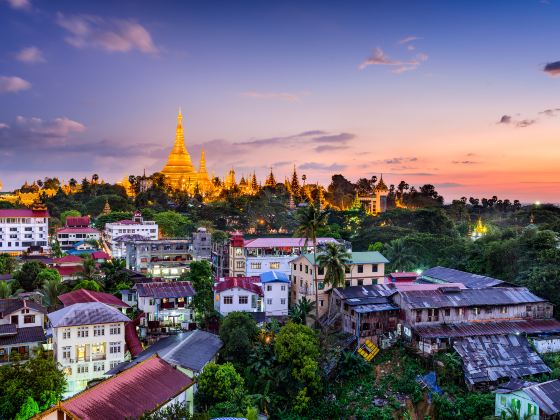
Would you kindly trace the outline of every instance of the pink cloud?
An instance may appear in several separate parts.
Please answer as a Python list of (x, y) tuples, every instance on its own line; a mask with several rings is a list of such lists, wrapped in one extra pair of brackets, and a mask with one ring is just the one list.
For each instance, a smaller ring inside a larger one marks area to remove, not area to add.
[(5, 93), (12, 93), (24, 90), (31, 89), (31, 83), (19, 77), (15, 76), (0, 76), (0, 94)]

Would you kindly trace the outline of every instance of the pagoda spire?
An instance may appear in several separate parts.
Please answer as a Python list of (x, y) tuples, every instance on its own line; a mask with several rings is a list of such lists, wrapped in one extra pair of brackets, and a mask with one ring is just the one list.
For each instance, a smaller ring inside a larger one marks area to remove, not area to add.
[(175, 187), (179, 187), (179, 182), (182, 177), (189, 178), (196, 178), (196, 173), (192, 164), (191, 158), (185, 145), (185, 140), (183, 126), (183, 118), (181, 109), (179, 109), (177, 120), (176, 132), (174, 144), (165, 167), (161, 171)]
[(205, 173), (207, 172), (206, 167), (205, 156), (204, 149), (205, 148), (201, 147), (201, 155), (199, 167), (199, 173)]
[(276, 182), (271, 166), (270, 171), (270, 173), (265, 183), (265, 186), (272, 187), (276, 187)]

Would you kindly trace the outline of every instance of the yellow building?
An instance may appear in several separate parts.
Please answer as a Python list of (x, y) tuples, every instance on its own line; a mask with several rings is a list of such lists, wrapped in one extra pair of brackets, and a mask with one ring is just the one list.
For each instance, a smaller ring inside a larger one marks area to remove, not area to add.
[(190, 155), (185, 145), (184, 132), (182, 122), (183, 117), (181, 111), (179, 111), (177, 124), (175, 141), (167, 162), (161, 173), (165, 175), (168, 182), (173, 188), (191, 193), (198, 192), (205, 194), (209, 193), (212, 188), (212, 184), (209, 178), (206, 168), (204, 150), (201, 151), (201, 158), (198, 172), (193, 166)]

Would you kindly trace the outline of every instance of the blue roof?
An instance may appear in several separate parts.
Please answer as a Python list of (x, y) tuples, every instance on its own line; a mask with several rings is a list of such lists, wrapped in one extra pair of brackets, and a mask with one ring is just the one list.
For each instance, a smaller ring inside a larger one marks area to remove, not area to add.
[(261, 274), (260, 275), (261, 282), (264, 283), (277, 282), (290, 283), (290, 281), (288, 277), (285, 273), (278, 271), (268, 271), (270, 272), (265, 272)]
[(72, 255), (92, 254), (98, 250), (95, 249), (91, 249), (81, 250), (71, 249), (67, 251), (64, 251), (67, 253), (65, 254)]

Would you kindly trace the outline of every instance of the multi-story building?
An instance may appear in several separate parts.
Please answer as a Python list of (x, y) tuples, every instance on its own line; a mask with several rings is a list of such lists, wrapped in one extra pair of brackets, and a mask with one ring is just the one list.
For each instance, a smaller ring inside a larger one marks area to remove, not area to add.
[(81, 216), (79, 217), (67, 217), (64, 227), (56, 231), (57, 240), (60, 245), (61, 249), (66, 250), (72, 249), (77, 243), (85, 241), (94, 241), (98, 242), (101, 238), (101, 232), (94, 228), (90, 227), (90, 216)]
[(159, 240), (137, 240), (126, 242), (126, 268), (136, 271), (147, 274), (153, 277), (171, 279), (176, 279), (184, 272), (188, 270), (189, 263), (194, 260), (193, 251), (193, 245), (191, 239), (163, 239)]
[[(229, 255), (229, 275), (232, 277), (243, 276), (258, 276), (264, 272), (273, 271), (277, 271), (282, 272), (287, 275), (291, 275), (290, 261), (300, 254), (313, 252), (313, 242), (302, 238), (260, 238), (244, 240), (242, 233), (236, 233), (230, 238)], [(317, 238), (317, 244), (318, 248), (328, 242), (338, 242), (333, 238)]]
[(45, 252), (48, 248), (48, 229), (49, 213), (45, 207), (36, 206), (32, 209), (0, 209), (0, 253), (8, 253), (14, 255), (18, 255), (27, 252), (30, 247), (42, 247)]
[(44, 307), (32, 300), (20, 299), (0, 299), (0, 364), (26, 360), (33, 356), (33, 351), (46, 341), (44, 330), (44, 318), (47, 310)]
[(190, 282), (180, 281), (162, 282), (140, 283), (135, 284), (132, 289), (136, 291), (138, 309), (144, 313), (143, 322), (142, 327), (147, 327), (151, 330), (162, 328), (190, 329), (194, 321), (193, 312), (191, 308), (192, 298), (196, 294)]
[(86, 388), (88, 382), (97, 378), (103, 378), (106, 372), (126, 360), (125, 343), (125, 325), (131, 320), (119, 310), (100, 302), (92, 302), (88, 303), (76, 303), (54, 312), (47, 314), (52, 331), (53, 347), (55, 360), (60, 363), (66, 375), (68, 383), (67, 396), (72, 395)]
[(228, 242), (224, 243), (212, 241), (211, 262), (214, 275), (218, 278), (225, 277), (229, 277), (229, 251), (230, 245)]
[[(290, 264), (291, 268), (292, 294), (292, 302), (298, 302), (303, 297), (315, 302), (315, 283), (314, 270), (317, 270), (319, 310), (319, 316), (325, 315), (327, 309), (328, 295), (331, 289), (330, 285), (324, 283), (325, 271), (318, 266), (315, 262), (315, 258), (313, 254), (306, 253), (292, 259)], [(383, 255), (376, 251), (369, 251), (365, 252), (350, 252), (351, 260), (346, 271), (345, 278), (346, 287), (355, 286), (366, 286), (374, 284), (383, 283), (385, 274), (385, 264), (389, 262)]]
[(208, 232), (206, 228), (200, 227), (196, 231), (192, 233), (192, 246), (194, 254), (197, 260), (211, 260), (212, 244), (212, 233)]
[(158, 226), (155, 221), (145, 221), (142, 216), (141, 212), (136, 211), (131, 220), (123, 220), (116, 222), (105, 224), (104, 237), (109, 247), (114, 258), (123, 258), (126, 256), (123, 248), (118, 246), (116, 239), (125, 235), (141, 235), (140, 239), (153, 240), (157, 240), (159, 236)]

